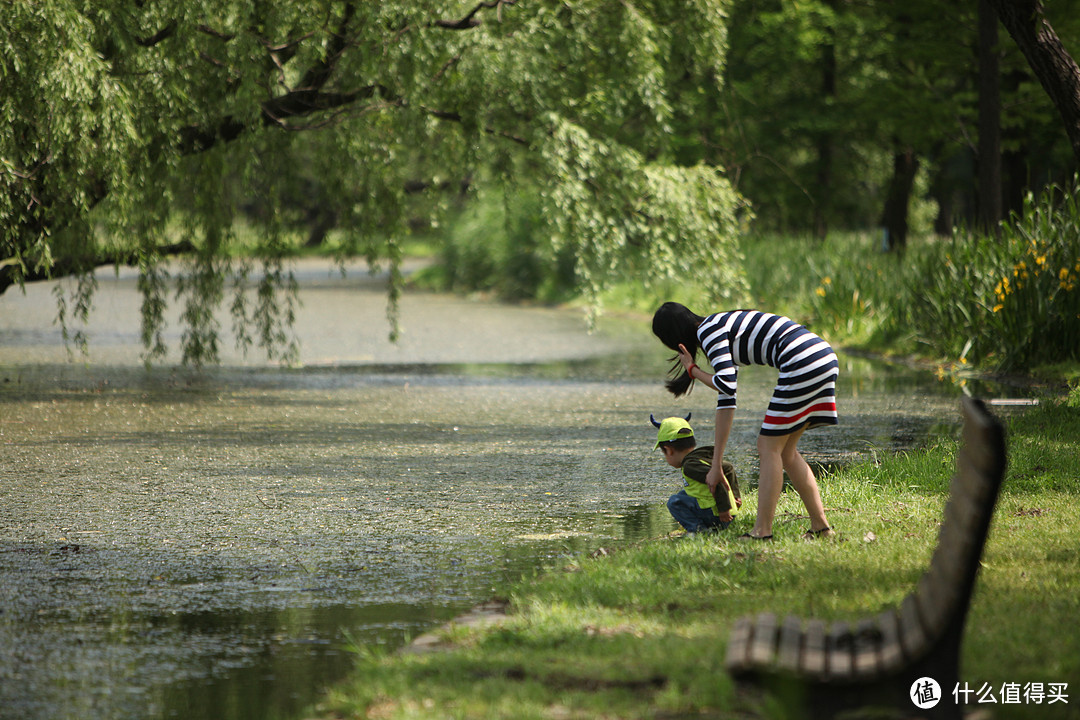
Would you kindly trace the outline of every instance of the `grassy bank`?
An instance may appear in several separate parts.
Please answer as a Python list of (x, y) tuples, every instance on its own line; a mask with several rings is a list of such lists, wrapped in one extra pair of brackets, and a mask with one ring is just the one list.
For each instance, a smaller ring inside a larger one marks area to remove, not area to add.
[[(735, 617), (763, 610), (828, 618), (856, 618), (899, 602), (912, 588), (929, 560), (954, 464), (956, 441), (946, 437), (927, 449), (864, 463), (823, 478), (822, 490), (832, 520), (844, 535), (840, 543), (807, 543), (798, 539), (806, 523), (796, 494), (786, 491), (780, 503), (776, 543), (748, 545), (734, 539), (751, 525), (749, 512), (719, 537), (662, 537), (592, 558), (575, 558), (506, 589), (511, 611), (503, 624), (488, 628), (452, 627), (443, 631), (449, 646), (442, 652), (393, 655), (358, 647), (358, 665), (350, 680), (334, 690), (315, 714), (325, 718), (510, 718), (783, 717), (774, 702), (737, 689), (722, 670), (728, 632)], [(1080, 488), (1075, 463), (1080, 454), (1080, 389), (1067, 402), (1049, 403), (1009, 418), (1010, 467), (994, 521), (965, 635), (962, 678), (977, 689), (987, 682), (997, 690), (1005, 683), (1068, 683), (1069, 703), (992, 705), (994, 718), (1080, 718), (1080, 579), (1075, 528), (1080, 527)]]

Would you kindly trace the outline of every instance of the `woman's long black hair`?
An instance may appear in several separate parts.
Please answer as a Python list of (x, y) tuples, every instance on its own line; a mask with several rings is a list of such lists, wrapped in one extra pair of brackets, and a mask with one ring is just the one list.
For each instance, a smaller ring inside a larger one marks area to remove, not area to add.
[[(697, 327), (706, 319), (696, 314), (683, 305), (675, 302), (665, 302), (654, 314), (652, 325), (653, 332), (664, 345), (678, 353), (678, 345), (683, 344), (696, 361), (700, 346), (697, 335)], [(669, 379), (664, 383), (667, 390), (677, 397), (686, 394), (692, 388), (693, 380), (682, 366), (676, 353)]]

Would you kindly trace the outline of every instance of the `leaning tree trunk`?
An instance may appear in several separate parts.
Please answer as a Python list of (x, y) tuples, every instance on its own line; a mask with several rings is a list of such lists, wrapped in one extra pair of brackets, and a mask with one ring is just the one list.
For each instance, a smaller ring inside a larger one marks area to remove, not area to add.
[(1058, 36), (1044, 16), (1044, 8), (1041, 0), (989, 0), (1002, 23), (1015, 41), (1061, 116), (1077, 163), (1080, 168), (1080, 68), (1064, 47)]

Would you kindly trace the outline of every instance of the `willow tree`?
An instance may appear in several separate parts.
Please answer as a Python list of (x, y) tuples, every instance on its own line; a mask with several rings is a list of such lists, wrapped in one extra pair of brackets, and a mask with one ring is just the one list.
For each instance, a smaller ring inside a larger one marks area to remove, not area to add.
[[(693, 273), (721, 296), (737, 296), (742, 288), (734, 243), (740, 200), (720, 171), (670, 148), (673, 126), (705, 86), (720, 79), (726, 43), (725, 0), (651, 0), (530, 3), (502, 0), (461, 3), (429, 0), (340, 1), (184, 0), (97, 2), (90, 0), (53, 0), (41, 3), (6, 3), (0, 37), (0, 291), (32, 280), (73, 274), (82, 277), (74, 298), (61, 298), (61, 313), (91, 306), (94, 267), (125, 262), (139, 267), (147, 361), (164, 356), (163, 329), (168, 303), (180, 303), (184, 320), (183, 361), (198, 364), (217, 360), (220, 333), (217, 307), (231, 307), (238, 341), (281, 354), (293, 300), (284, 239), (291, 209), (311, 203), (303, 178), (318, 178), (318, 203), (330, 206), (346, 239), (340, 252), (387, 264), (396, 279), (400, 245), (416, 202), (452, 181), (513, 183), (525, 176), (538, 191), (551, 251), (574, 250), (580, 284), (591, 297), (620, 275), (656, 280)], [(245, 282), (250, 265), (232, 262), (238, 215), (256, 201), (259, 241), (251, 254), (265, 266), (258, 282)], [(164, 261), (177, 252), (188, 258), (182, 266)]]

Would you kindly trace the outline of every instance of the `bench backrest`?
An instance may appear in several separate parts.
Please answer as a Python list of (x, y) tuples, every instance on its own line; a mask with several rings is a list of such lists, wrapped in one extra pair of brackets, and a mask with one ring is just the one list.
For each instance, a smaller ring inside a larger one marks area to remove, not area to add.
[(962, 623), (966, 615), (1001, 484), (1004, 478), (1006, 463), (1004, 431), (999, 421), (989, 413), (981, 401), (965, 397), (961, 403), (964, 420), (962, 442), (957, 461), (957, 471), (952, 480), (937, 543), (928, 569), (921, 579), (912, 600), (907, 601), (909, 615), (914, 604), (924, 633), (929, 639), (940, 635), (944, 629)]

